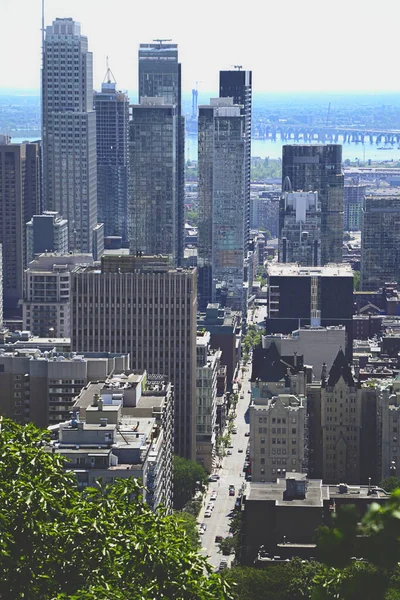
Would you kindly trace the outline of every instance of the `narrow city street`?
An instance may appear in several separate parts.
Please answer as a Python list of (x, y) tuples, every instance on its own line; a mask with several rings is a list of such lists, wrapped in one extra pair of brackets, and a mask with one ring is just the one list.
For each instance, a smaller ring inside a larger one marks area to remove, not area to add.
[[(224, 451), (226, 455), (222, 460), (222, 468), (215, 469), (214, 473), (220, 476), (220, 480), (210, 483), (197, 522), (206, 524), (206, 530), (201, 534), (202, 548), (202, 553), (209, 558), (209, 563), (217, 569), (222, 559), (226, 559), (229, 566), (234, 556), (223, 556), (215, 540), (216, 536), (228, 537), (230, 520), (234, 513), (235, 501), (242, 487), (246, 484), (243, 470), (249, 438), (245, 435), (249, 430), (249, 407), (251, 399), (251, 355), (249, 361), (244, 370), (242, 362), (239, 374), (240, 388), (235, 420), (234, 424), (238, 432), (231, 435), (232, 447)], [(266, 316), (266, 306), (260, 306), (250, 310), (248, 314), (248, 324), (256, 324), (261, 326)], [(212, 503), (214, 507), (210, 517), (205, 517), (206, 507)], [(229, 485), (235, 486), (235, 496), (229, 496)], [(210, 500), (214, 491), (217, 495), (216, 500)], [(228, 450), (232, 454), (227, 454)]]
[[(247, 366), (244, 373), (240, 372), (240, 378), (243, 378), (236, 411), (235, 425), (238, 432), (231, 437), (233, 447), (224, 451), (230, 450), (232, 454), (224, 457), (222, 461), (222, 468), (214, 470), (221, 478), (215, 482), (210, 482), (203, 506), (198, 518), (198, 522), (207, 524), (207, 530), (201, 535), (202, 541), (202, 553), (209, 558), (210, 563), (217, 569), (221, 560), (226, 558), (229, 565), (233, 556), (225, 557), (218, 551), (219, 547), (215, 540), (216, 535), (227, 537), (229, 533), (230, 518), (233, 514), (235, 502), (239, 492), (245, 483), (243, 468), (249, 438), (244, 435), (249, 430), (248, 419), (248, 410), (250, 399), (249, 367)], [(209, 503), (213, 491), (217, 491), (217, 495), (211, 517), (204, 517), (205, 509)], [(229, 496), (229, 485), (235, 485), (235, 496)]]

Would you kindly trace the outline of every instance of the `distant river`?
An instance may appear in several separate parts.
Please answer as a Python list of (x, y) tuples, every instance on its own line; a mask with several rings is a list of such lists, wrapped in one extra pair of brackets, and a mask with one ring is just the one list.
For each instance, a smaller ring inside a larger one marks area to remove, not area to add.
[[(343, 161), (347, 159), (353, 162), (358, 159), (362, 162), (370, 160), (375, 161), (392, 161), (400, 160), (400, 149), (397, 148), (397, 144), (393, 145), (380, 143), (376, 143), (370, 144), (369, 141), (363, 144), (361, 143), (342, 143), (343, 153)], [(279, 137), (275, 141), (270, 139), (253, 139), (251, 151), (252, 157), (256, 157), (276, 159), (282, 157), (282, 146), (289, 143), (293, 144), (302, 143), (293, 141), (289, 142), (280, 140)], [(186, 135), (186, 160), (197, 160), (197, 134)], [(385, 149), (378, 150), (378, 147), (385, 147)]]
[[(400, 160), (400, 148), (395, 145), (376, 143), (370, 144), (369, 141), (363, 144), (361, 143), (342, 143), (343, 153), (343, 161), (347, 159), (353, 162), (358, 159), (362, 162), (370, 160), (375, 161), (395, 161)], [(282, 145), (289, 143), (296, 144), (300, 142), (290, 141), (283, 141), (278, 138), (274, 141), (270, 139), (252, 139), (252, 156), (256, 157), (276, 159), (282, 157)], [(197, 160), (197, 134), (186, 135), (185, 146), (185, 160)], [(33, 141), (39, 138), (24, 138), (12, 137), (12, 143), (20, 143), (23, 141)], [(384, 147), (385, 149), (378, 150), (378, 146), (380, 148)]]

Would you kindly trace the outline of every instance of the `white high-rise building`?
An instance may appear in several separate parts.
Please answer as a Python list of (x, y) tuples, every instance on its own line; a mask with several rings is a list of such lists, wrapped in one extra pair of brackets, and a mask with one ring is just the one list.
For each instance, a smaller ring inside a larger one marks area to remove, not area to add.
[(59, 255), (52, 253), (46, 253), (37, 256), (35, 260), (30, 263), (24, 274), (24, 295), (21, 303), (24, 329), (31, 331), (34, 335), (42, 337), (71, 337), (70, 325), (71, 273), (80, 265), (93, 265), (93, 257), (89, 254)]
[(93, 81), (92, 54), (88, 50), (88, 39), (80, 33), (80, 24), (69, 18), (57, 18), (46, 30), (43, 52), (42, 95), (43, 184), (44, 204), (45, 210), (58, 211), (62, 217), (68, 220), (69, 234), (69, 250), (75, 252), (92, 253), (92, 233), (97, 223), (97, 180), (96, 157), (96, 117), (93, 108)]

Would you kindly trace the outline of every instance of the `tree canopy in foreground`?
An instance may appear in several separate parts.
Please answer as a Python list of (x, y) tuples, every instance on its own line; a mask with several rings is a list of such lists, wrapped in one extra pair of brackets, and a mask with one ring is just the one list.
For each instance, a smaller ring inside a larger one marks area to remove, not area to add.
[(161, 509), (154, 513), (141, 499), (139, 483), (132, 479), (118, 480), (116, 484), (85, 489), (82, 493), (77, 489), (74, 474), (64, 471), (64, 458), (46, 451), (44, 444), (48, 439), (46, 433), (31, 425), (22, 427), (7, 419), (2, 419), (0, 435), (0, 598), (38, 600), (69, 598), (84, 600), (139, 600), (172, 598), (186, 600), (224, 600), (230, 597), (226, 587), (220, 576), (212, 572), (208, 562), (195, 551), (187, 534), (175, 515), (168, 515)]

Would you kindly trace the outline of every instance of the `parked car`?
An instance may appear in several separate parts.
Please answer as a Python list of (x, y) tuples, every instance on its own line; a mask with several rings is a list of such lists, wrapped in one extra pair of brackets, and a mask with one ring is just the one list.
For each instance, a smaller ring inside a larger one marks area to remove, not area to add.
[(245, 432), (245, 437), (249, 437), (250, 436), (250, 432), (248, 431)]
[(206, 510), (204, 514), (205, 519), (206, 518), (210, 518), (212, 515), (212, 511), (210, 510)]
[(204, 533), (205, 532), (207, 528), (207, 524), (203, 522), (199, 526), (200, 533)]
[(222, 541), (223, 540), (223, 536), (219, 535), (215, 536), (215, 543), (218, 543)]
[(239, 453), (243, 453), (243, 448), (239, 448), (238, 451)]
[(215, 490), (213, 490), (211, 494), (210, 499), (211, 501), (215, 501), (217, 498), (217, 491)]
[(208, 510), (212, 512), (214, 508), (214, 505), (211, 503), (209, 503), (206, 508), (207, 512)]
[(232, 455), (232, 450), (228, 449), (227, 451), (227, 455)]
[(210, 477), (208, 479), (209, 482), (214, 482), (218, 480), (218, 476), (216, 475), (210, 475)]
[(220, 571), (225, 569), (228, 568), (228, 562), (225, 560), (221, 560), (219, 565), (219, 569), (218, 570)]
[(235, 496), (235, 487), (232, 485), (230, 485), (229, 488), (229, 496)]

